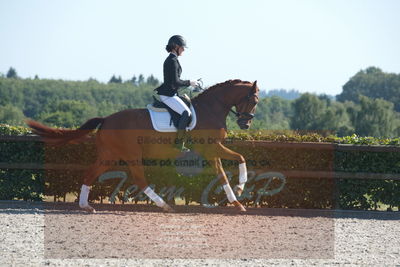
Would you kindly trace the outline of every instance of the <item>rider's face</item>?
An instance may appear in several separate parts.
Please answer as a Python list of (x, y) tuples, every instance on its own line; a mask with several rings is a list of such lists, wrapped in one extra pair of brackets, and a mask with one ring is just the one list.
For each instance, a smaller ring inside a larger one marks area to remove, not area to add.
[(184, 47), (180, 46), (179, 45), (177, 49), (176, 49), (178, 57), (179, 55), (180, 57), (183, 53), (185, 49)]

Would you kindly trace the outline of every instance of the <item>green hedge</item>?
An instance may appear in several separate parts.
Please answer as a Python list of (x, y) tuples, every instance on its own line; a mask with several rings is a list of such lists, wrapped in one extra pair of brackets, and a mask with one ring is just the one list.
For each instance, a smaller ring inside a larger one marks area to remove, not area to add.
[[(226, 146), (241, 153), (246, 159), (249, 172), (249, 180), (244, 193), (239, 199), (248, 206), (257, 206), (283, 208), (322, 208), (361, 209), (366, 210), (387, 207), (400, 207), (400, 180), (345, 179), (328, 179), (324, 177), (292, 177), (268, 176), (270, 172), (284, 170), (307, 172), (328, 171), (362, 173), (399, 173), (400, 153), (388, 152), (343, 151), (335, 149), (334, 144), (383, 145), (399, 146), (399, 139), (382, 139), (353, 136), (340, 138), (333, 136), (324, 136), (317, 134), (301, 134), (288, 131), (282, 133), (240, 132), (230, 133)], [(154, 186), (156, 192), (173, 202), (174, 197), (182, 197), (188, 205), (190, 202), (227, 205), (226, 197), (210, 167), (188, 169), (199, 173), (189, 176), (179, 174), (176, 167), (171, 163), (169, 167), (161, 166), (161, 161), (147, 159), (145, 169), (148, 182)], [(23, 170), (2, 168), (0, 172), (0, 199), (40, 200), (47, 196), (53, 196), (55, 200), (71, 193), (78, 196), (84, 170)], [(0, 163), (24, 163), (51, 164), (74, 164), (87, 165), (94, 161), (96, 151), (94, 144), (89, 142), (81, 144), (69, 145), (60, 148), (46, 147), (39, 141), (10, 141), (0, 141)], [(111, 180), (104, 176), (101, 182), (97, 180), (89, 196), (92, 201), (102, 201), (114, 193), (117, 200), (128, 202), (138, 202), (147, 198), (138, 190), (128, 172), (124, 162), (119, 162), (109, 170), (128, 173), (127, 179), (117, 191), (115, 191), (123, 176)], [(0, 135), (13, 136), (31, 134), (27, 128), (0, 125)], [(224, 160), (223, 165), (233, 185), (237, 183), (238, 170), (237, 163)], [(305, 144), (302, 148), (273, 146), (287, 142), (299, 142)], [(250, 142), (235, 142), (250, 140), (271, 141), (272, 146), (250, 145)], [(332, 149), (316, 149), (315, 143), (332, 143)]]

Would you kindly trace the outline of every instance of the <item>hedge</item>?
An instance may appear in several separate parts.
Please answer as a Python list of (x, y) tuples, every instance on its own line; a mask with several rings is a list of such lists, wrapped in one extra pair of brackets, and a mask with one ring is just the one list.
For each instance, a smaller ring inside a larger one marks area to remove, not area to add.
[[(353, 136), (339, 138), (335, 136), (325, 136), (314, 133), (302, 134), (289, 131), (281, 133), (270, 133), (255, 131), (245, 132), (230, 132), (226, 146), (241, 153), (246, 159), (249, 172), (249, 181), (243, 194), (239, 199), (247, 206), (257, 206), (278, 208), (369, 209), (400, 207), (400, 180), (342, 179), (314, 176), (318, 172), (375, 173), (399, 174), (400, 156), (398, 152), (378, 152), (361, 150), (337, 150), (335, 144), (378, 145), (400, 146), (400, 140)], [(57, 148), (46, 146), (39, 140), (20, 141), (3, 139), (0, 143), (0, 164), (43, 164), (43, 169), (12, 169), (0, 168), (0, 199), (5, 200), (17, 199), (30, 200), (42, 200), (46, 196), (53, 196), (55, 200), (65, 197), (69, 192), (78, 196), (84, 170), (76, 170), (72, 168), (61, 170), (46, 168), (51, 164), (68, 164), (87, 165), (94, 161), (96, 150), (93, 142), (69, 145)], [(176, 162), (194, 162), (202, 159), (191, 153), (180, 161), (171, 160), (169, 167), (165, 160), (146, 159), (144, 163), (147, 181), (155, 187), (155, 191), (171, 202), (177, 197), (184, 199), (186, 204), (192, 203), (227, 205), (226, 197), (215, 175), (210, 167), (176, 167)], [(119, 171), (117, 177), (111, 177), (106, 174), (100, 177), (91, 190), (90, 201), (101, 201), (113, 195), (116, 200), (129, 203), (148, 200), (135, 184), (127, 169), (125, 161), (111, 163), (110, 171)], [(29, 128), (0, 125), (0, 136), (26, 136), (30, 134)], [(237, 162), (223, 160), (224, 168), (231, 180), (232, 185), (237, 184), (238, 169)], [(302, 173), (294, 177), (281, 175), (280, 170)], [(280, 146), (282, 144), (303, 143), (301, 147), (292, 145)], [(320, 149), (316, 144), (326, 144), (328, 148)], [(263, 146), (267, 140), (269, 147)]]

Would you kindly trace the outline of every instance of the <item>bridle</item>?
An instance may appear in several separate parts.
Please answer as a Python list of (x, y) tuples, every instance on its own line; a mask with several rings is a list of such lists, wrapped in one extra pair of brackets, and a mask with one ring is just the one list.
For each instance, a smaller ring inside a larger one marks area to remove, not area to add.
[[(233, 108), (228, 109), (238, 118), (242, 117), (242, 118), (246, 120), (250, 120), (254, 118), (254, 113), (244, 112), (238, 112), (233, 110)], [(246, 110), (248, 106), (250, 98), (253, 97), (257, 98), (258, 101), (258, 97), (254, 92), (253, 94), (249, 93), (248, 95), (244, 97), (244, 99), (246, 102)], [(244, 100), (242, 100), (238, 103), (240, 103)]]

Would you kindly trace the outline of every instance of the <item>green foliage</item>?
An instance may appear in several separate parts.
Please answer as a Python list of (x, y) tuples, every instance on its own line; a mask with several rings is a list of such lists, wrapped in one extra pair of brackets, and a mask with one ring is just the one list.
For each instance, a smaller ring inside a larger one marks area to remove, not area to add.
[(152, 86), (156, 87), (161, 83), (152, 75), (151, 75), (147, 78), (146, 83)]
[(275, 96), (279, 97), (283, 99), (289, 100), (293, 100), (301, 96), (301, 93), (298, 91), (293, 89), (289, 90), (279, 89), (275, 89), (267, 92), (263, 91), (260, 92), (260, 96), (263, 97), (271, 97)]
[(110, 80), (109, 83), (122, 83), (122, 79), (120, 75), (118, 78), (113, 75)]
[(140, 85), (144, 83), (145, 79), (143, 75), (141, 73), (138, 78), (138, 84)]
[(281, 130), (290, 129), (290, 116), (292, 115), (291, 102), (276, 96), (272, 96), (271, 98), (262, 98), (259, 102), (256, 110), (255, 119), (253, 120), (252, 129), (275, 130)]
[(337, 96), (337, 100), (342, 102), (347, 101), (352, 101), (356, 103), (360, 102), (360, 95), (366, 96), (370, 98), (376, 99), (381, 98), (393, 103), (395, 105), (395, 109), (398, 113), (400, 110), (400, 74), (388, 73), (383, 72), (381, 69), (374, 67), (370, 67), (365, 70), (361, 70), (348, 81), (343, 87), (343, 92)]
[(11, 66), (6, 75), (7, 78), (18, 78), (18, 76), (16, 70), (13, 68)]
[[(326, 132), (339, 136), (347, 136), (354, 133), (361, 136), (392, 137), (398, 136), (400, 132), (400, 113), (396, 112), (400, 90), (398, 86), (399, 75), (385, 73), (378, 69), (372, 67), (358, 73), (344, 86), (342, 94), (338, 96), (339, 101), (335, 101), (332, 97), (325, 95), (304, 94), (294, 100), (286, 100), (276, 96), (266, 97), (261, 96), (252, 125), (252, 129), (263, 130), (288, 130), (292, 129), (303, 131)], [(116, 112), (130, 108), (143, 108), (152, 101), (153, 90), (161, 83), (152, 75), (146, 78), (141, 73), (138, 77), (134, 76), (129, 80), (123, 82), (121, 77), (113, 75), (107, 84), (101, 83), (91, 78), (85, 82), (38, 79), (22, 79), (13, 74), (14, 69), (10, 68), (11, 78), (0, 77), (0, 123), (6, 123), (16, 125), (22, 125), (26, 117), (51, 125), (62, 127), (72, 127), (80, 125), (87, 119), (97, 116), (108, 116)], [(230, 114), (227, 119), (227, 129), (232, 130), (239, 130), (235, 116)], [(188, 89), (181, 91), (189, 94)]]
[[(41, 200), (44, 195), (43, 171), (30, 170), (6, 169), (0, 169), (0, 199), (9, 200), (15, 199), (32, 200)], [(0, 158), (2, 163), (18, 163), (43, 162), (43, 145), (38, 142), (24, 142), (2, 141), (0, 143)], [(0, 124), (0, 136), (4, 135), (13, 136), (20, 136), (30, 134), (30, 130), (24, 127), (18, 126), (12, 126), (4, 124)]]
[(5, 200), (21, 199), (26, 201), (30, 200), (37, 201), (43, 200), (44, 194), (43, 171), (21, 170), (0, 169), (0, 199)]
[(291, 119), (291, 128), (299, 130), (326, 131), (330, 132), (339, 136), (351, 135), (353, 133), (364, 136), (385, 137), (393, 137), (398, 136), (400, 127), (400, 114), (394, 111), (394, 105), (391, 103), (382, 99), (373, 99), (360, 95), (360, 103), (357, 105), (352, 102), (347, 101), (343, 103), (334, 101), (332, 102), (329, 98), (319, 97), (306, 93), (293, 102), (293, 115)]
[(115, 83), (103, 84), (91, 79), (85, 82), (37, 79), (9, 79), (0, 77), (0, 115), (3, 114), (1, 118), (0, 123), (8, 123), (21, 124), (24, 118), (20, 113), (29, 118), (61, 127), (69, 127), (79, 125), (89, 118), (96, 116), (107, 116), (124, 109), (133, 108), (143, 108), (152, 101), (151, 97), (157, 81), (154, 77), (149, 77), (148, 81), (152, 84), (145, 83), (142, 76), (141, 84), (123, 83)]
[(291, 125), (292, 129), (311, 130), (322, 130), (321, 125), (322, 119), (321, 114), (323, 114), (326, 108), (325, 103), (316, 96), (308, 93), (304, 93), (300, 98), (296, 99), (293, 103), (293, 116), (291, 121)]
[(398, 136), (399, 118), (398, 114), (393, 110), (394, 105), (390, 102), (386, 101), (382, 99), (371, 99), (367, 97), (360, 95), (360, 109), (357, 113), (357, 118), (354, 124), (356, 132), (361, 135), (371, 135), (377, 137), (391, 137)]
[(0, 123), (10, 124), (15, 125), (23, 125), (25, 120), (25, 117), (23, 113), (19, 108), (9, 104), (8, 104), (4, 106), (0, 106)]
[(55, 103), (55, 105), (49, 108), (49, 112), (43, 113), (39, 115), (39, 120), (49, 125), (54, 126), (62, 125), (64, 127), (69, 127), (78, 126), (87, 120), (97, 115), (97, 109), (94, 107), (82, 101), (72, 100), (62, 100)]

